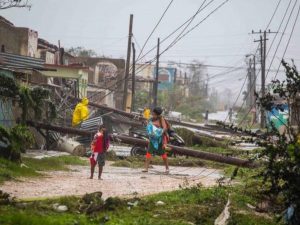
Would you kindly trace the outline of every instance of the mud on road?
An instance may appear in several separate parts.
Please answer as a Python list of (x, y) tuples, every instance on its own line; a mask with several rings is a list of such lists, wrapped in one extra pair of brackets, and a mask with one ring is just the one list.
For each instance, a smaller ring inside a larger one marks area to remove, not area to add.
[(164, 174), (164, 167), (160, 166), (155, 166), (146, 173), (142, 173), (140, 169), (110, 166), (111, 162), (107, 162), (107, 166), (104, 167), (103, 180), (97, 180), (97, 172), (93, 180), (89, 179), (89, 166), (70, 166), (70, 171), (54, 171), (45, 173), (45, 176), (37, 178), (23, 178), (18, 181), (9, 181), (0, 186), (0, 189), (20, 199), (28, 199), (63, 196), (78, 195), (99, 191), (103, 192), (103, 198), (118, 196), (127, 197), (139, 196), (178, 189), (181, 186), (191, 186), (200, 183), (204, 186), (212, 186), (216, 184), (216, 180), (222, 176), (220, 171), (215, 169), (209, 169), (198, 167), (171, 167), (169, 175)]

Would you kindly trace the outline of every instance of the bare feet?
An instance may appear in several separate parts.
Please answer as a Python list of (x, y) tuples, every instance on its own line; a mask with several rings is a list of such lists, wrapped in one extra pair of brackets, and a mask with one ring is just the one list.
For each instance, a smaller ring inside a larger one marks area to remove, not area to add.
[(98, 177), (98, 180), (104, 180), (100, 177)]
[(169, 174), (169, 169), (166, 169), (165, 174)]
[(148, 173), (148, 170), (145, 169), (141, 171), (144, 173)]
[(87, 179), (93, 179), (93, 176), (91, 176)]

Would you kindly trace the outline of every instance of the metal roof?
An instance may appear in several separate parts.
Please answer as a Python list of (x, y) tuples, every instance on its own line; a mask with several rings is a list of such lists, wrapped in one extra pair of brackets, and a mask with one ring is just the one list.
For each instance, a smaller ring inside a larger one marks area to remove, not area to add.
[(0, 52), (0, 67), (5, 68), (18, 69), (37, 70), (44, 70), (45, 68), (44, 66), (45, 62), (43, 59), (35, 58), (27, 56), (17, 55), (16, 54)]

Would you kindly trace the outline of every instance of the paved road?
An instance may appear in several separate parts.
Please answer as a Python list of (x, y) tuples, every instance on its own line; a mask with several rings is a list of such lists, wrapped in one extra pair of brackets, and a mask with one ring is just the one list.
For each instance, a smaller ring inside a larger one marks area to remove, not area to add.
[(98, 191), (102, 191), (104, 199), (111, 196), (126, 196), (143, 195), (179, 189), (179, 185), (193, 185), (200, 183), (206, 186), (210, 186), (215, 185), (217, 179), (221, 177), (220, 171), (214, 169), (210, 169), (195, 167), (171, 167), (170, 175), (165, 175), (163, 166), (155, 166), (146, 174), (141, 172), (141, 169), (136, 169), (110, 166), (111, 162), (108, 162), (104, 169), (103, 180), (93, 179), (94, 180), (87, 179), (89, 175), (89, 166), (70, 166), (71, 171), (57, 171), (46, 173), (44, 178), (22, 179), (21, 182), (17, 181), (13, 181), (5, 182), (4, 185), (0, 186), (0, 189), (11, 194), (16, 197), (21, 199), (62, 196), (75, 195), (81, 195)]

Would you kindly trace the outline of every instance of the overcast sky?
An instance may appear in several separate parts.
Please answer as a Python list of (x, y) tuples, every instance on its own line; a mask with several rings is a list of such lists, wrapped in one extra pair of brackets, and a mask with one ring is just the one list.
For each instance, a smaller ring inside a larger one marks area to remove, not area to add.
[[(67, 48), (73, 46), (82, 46), (94, 50), (100, 55), (125, 58), (127, 45), (129, 15), (134, 13), (134, 20), (133, 31), (136, 44), (142, 46), (148, 36), (170, 1), (165, 0), (41, 0), (29, 0), (32, 5), (31, 10), (23, 9), (15, 9), (1, 10), (0, 14), (18, 26), (28, 27), (38, 31), (40, 37), (54, 43), (60, 40), (62, 45)], [(190, 62), (194, 59), (210, 65), (245, 67), (245, 55), (256, 51), (257, 43), (252, 42), (260, 36), (249, 34), (253, 30), (265, 29), (270, 20), (279, 0), (230, 0), (209, 17), (198, 27), (181, 40), (167, 52), (162, 55), (162, 61), (172, 60), (183, 62)], [(174, 0), (169, 10), (147, 45), (145, 52), (156, 44), (158, 36), (162, 39), (174, 30), (195, 13), (204, 0)], [(246, 74), (246, 70), (239, 70), (231, 73), (227, 73), (210, 80), (211, 86), (219, 89), (230, 88), (235, 93), (239, 92)], [(287, 59), (294, 58), (300, 69), (300, 21), (298, 21), (286, 54)], [(277, 69), (291, 31), (300, 4), (300, 0), (296, 6), (271, 68), (276, 71)], [(277, 31), (289, 2), (291, 1), (290, 11), (296, 0), (281, 0), (278, 10), (269, 27), (272, 31)], [(190, 27), (196, 24), (204, 18), (225, 0), (214, 0), (212, 4), (200, 13), (194, 20)], [(279, 32), (267, 60), (269, 66), (275, 50), (281, 36)], [(212, 76), (217, 73), (228, 72), (226, 68), (214, 68), (208, 67), (208, 75)], [(163, 43), (161, 48), (163, 49), (176, 37), (174, 36)], [(149, 54), (145, 60), (151, 60), (155, 55), (155, 50)], [(269, 48), (275, 35), (270, 33), (268, 44)], [(290, 10), (288, 13), (280, 31), (284, 29)], [(275, 76), (273, 72), (268, 75), (268, 80)]]

